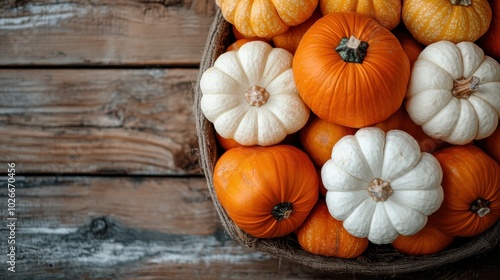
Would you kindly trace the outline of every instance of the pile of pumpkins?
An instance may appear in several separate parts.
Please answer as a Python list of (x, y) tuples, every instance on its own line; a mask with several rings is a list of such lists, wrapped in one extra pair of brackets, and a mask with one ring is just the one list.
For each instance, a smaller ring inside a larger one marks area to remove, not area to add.
[(200, 77), (201, 111), (214, 126), (218, 143), (223, 150), (214, 167), (214, 188), (218, 200), (234, 223), (248, 234), (258, 238), (274, 238), (292, 234), (304, 250), (314, 254), (352, 259), (363, 254), (369, 244), (390, 244), (401, 253), (411, 255), (429, 255), (445, 250), (458, 238), (476, 236), (491, 227), (500, 217), (500, 72), (500, 1), (474, 0), (313, 0), (282, 1), (215, 0), (223, 16), (231, 25), (235, 40)]

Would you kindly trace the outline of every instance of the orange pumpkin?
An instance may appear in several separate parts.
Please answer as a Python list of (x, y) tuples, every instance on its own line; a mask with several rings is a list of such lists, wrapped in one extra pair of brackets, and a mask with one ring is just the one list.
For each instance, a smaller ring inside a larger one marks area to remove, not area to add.
[(236, 27), (235, 25), (231, 25), (232, 32), (234, 36), (237, 39), (235, 40), (243, 39), (254, 38), (258, 38), (256, 37), (250, 37), (246, 36), (239, 31)]
[[(215, 131), (215, 136), (217, 141), (223, 150), (227, 150), (238, 147), (241, 147), (246, 146), (239, 143), (233, 139), (225, 138), (216, 132)], [(298, 133), (294, 133), (286, 136), (284, 140), (279, 143), (279, 144), (286, 145), (290, 145), (297, 146), (299, 142), (299, 138)]]
[(493, 133), (493, 134), (486, 138), (480, 140), (476, 142), (478, 147), (479, 147), (500, 164), (500, 124)]
[(385, 132), (395, 129), (399, 129), (404, 131), (408, 133), (416, 139), (420, 147), (422, 152), (427, 152), (431, 153), (450, 145), (445, 142), (441, 140), (432, 138), (425, 133), (422, 128), (414, 123), (411, 119), (403, 106), (401, 106), (396, 112), (387, 119), (382, 122), (375, 125), (374, 126), (381, 128)]
[(393, 33), (402, 45), (403, 49), (407, 55), (408, 58), (410, 63), (410, 69), (412, 69), (414, 63), (425, 46), (420, 43), (415, 39), (413, 37), (406, 29), (401, 26), (394, 30), (393, 29)]
[(435, 153), (434, 155), (439, 162), (443, 171), (443, 178), (442, 185), (444, 192), (444, 199), (440, 207), (429, 219), (433, 220), (435, 226), (447, 233), (452, 235), (465, 237), (472, 236), (482, 233), (496, 222), (500, 216), (500, 168), (499, 164), (477, 147), (469, 144), (462, 146), (450, 146)]
[(220, 203), (235, 224), (250, 235), (260, 238), (272, 238), (286, 235), (294, 231), (300, 226), (314, 206), (319, 196), (318, 185), (318, 177), (314, 165), (303, 151), (291, 145), (277, 145), (268, 147), (239, 147), (228, 150), (217, 161), (214, 170), (214, 189)]
[(325, 162), (331, 158), (332, 148), (339, 139), (346, 135), (353, 135), (356, 131), (356, 129), (351, 128), (332, 123), (330, 123), (315, 116), (311, 116), (309, 122), (299, 131), (300, 138), (300, 142), (304, 151), (308, 154), (313, 163), (318, 167), (322, 167)]
[(245, 146), (238, 143), (238, 142), (233, 139), (225, 138), (220, 135), (221, 134), (215, 133), (216, 139), (219, 144), (224, 150), (228, 150), (233, 148), (240, 147)]
[(364, 16), (369, 17), (374, 19), (386, 28), (390, 30), (398, 26), (401, 20), (401, 13), (402, 5), (401, 0), (361, 0), (363, 1), (355, 0), (319, 0), (319, 5), (323, 15), (335, 12), (355, 12)]
[(307, 218), (301, 226), (296, 231), (298, 243), (304, 250), (310, 253), (325, 256), (332, 256), (342, 258), (354, 258), (360, 256), (366, 249), (369, 243), (367, 238), (361, 238), (355, 237), (347, 232), (342, 226), (342, 222), (335, 219), (331, 216), (324, 200), (320, 199), (312, 210)]
[(491, 8), (487, 0), (403, 0), (402, 17), (404, 24), (416, 40), (425, 45), (444, 40), (452, 42), (456, 44), (463, 41), (467, 41), (474, 42), (484, 34), (488, 30), (492, 16)]
[(398, 39), (388, 30), (372, 19), (355, 13), (330, 13), (315, 22), (304, 35), (295, 53), (293, 63), (294, 78), (301, 97), (308, 106), (318, 117), (330, 122), (349, 127), (358, 128), (375, 124), (384, 120), (394, 113), (401, 105), (405, 96), (410, 74), (410, 68), (409, 61)]
[(294, 54), (299, 43), (301, 39), (304, 34), (310, 27), (314, 23), (320, 18), (322, 17), (321, 12), (317, 9), (306, 21), (296, 26), (292, 26), (286, 31), (272, 38), (272, 41), (275, 47), (283, 48), (289, 51)]
[(215, 3), (220, 9), (224, 18), (230, 23), (234, 25), (241, 34), (246, 37), (253, 37), (270, 38), (286, 31), (290, 26), (294, 26), (303, 22), (309, 18), (317, 7), (318, 0), (275, 1), (267, 0), (258, 1), (248, 0), (216, 0)]
[(452, 244), (455, 238), (451, 235), (446, 233), (439, 229), (430, 222), (428, 222), (424, 227), (424, 228), (414, 235), (409, 236), (405, 236), (401, 235), (392, 242), (392, 246), (397, 250), (407, 255), (417, 256), (434, 254), (442, 251)]
[(262, 41), (268, 43), (268, 40), (261, 38), (253, 37), (255, 38), (244, 38), (238, 39), (227, 47), (226, 50), (227, 51), (237, 50), (244, 44), (248, 42), (254, 41), (259, 40), (257, 41)]

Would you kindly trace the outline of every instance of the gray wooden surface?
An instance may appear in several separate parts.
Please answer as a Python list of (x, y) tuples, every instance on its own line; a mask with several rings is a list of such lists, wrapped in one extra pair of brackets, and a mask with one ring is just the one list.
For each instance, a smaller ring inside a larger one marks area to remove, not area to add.
[[(148, 0), (78, 0), (66, 1), (46, 0), (0, 1), (0, 204), (1, 230), (0, 279), (331, 279), (379, 279), (384, 278), (407, 279), (496, 279), (500, 271), (500, 250), (498, 246), (492, 251), (434, 271), (387, 277), (372, 277), (360, 275), (326, 275), (312, 269), (277, 259), (266, 254), (240, 245), (229, 239), (220, 226), (198, 162), (196, 135), (192, 107), (192, 90), (197, 74), (202, 52), (215, 9), (214, 1)], [(16, 273), (8, 272), (7, 258), (9, 230), (6, 226), (8, 216), (8, 163), (15, 163)]]

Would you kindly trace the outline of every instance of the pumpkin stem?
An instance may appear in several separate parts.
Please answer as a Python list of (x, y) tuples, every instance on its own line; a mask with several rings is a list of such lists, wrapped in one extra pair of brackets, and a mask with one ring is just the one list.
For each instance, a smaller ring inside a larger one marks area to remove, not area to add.
[(252, 106), (259, 107), (265, 104), (270, 96), (270, 95), (266, 90), (265, 88), (255, 85), (254, 85), (245, 93), (245, 97), (248, 103)]
[(472, 77), (454, 80), (453, 85), (452, 93), (455, 97), (464, 99), (468, 99), (469, 97), (473, 92), (478, 90), (479, 86), (480, 78), (475, 76), (470, 76)]
[(490, 201), (480, 198), (479, 198), (471, 204), (470, 210), (475, 213), (479, 215), (481, 217), (483, 217), (488, 214), (491, 210), (489, 207)]
[(368, 46), (368, 43), (360, 40), (353, 36), (349, 38), (342, 38), (339, 44), (335, 49), (339, 54), (342, 59), (346, 62), (357, 63), (362, 63), (366, 54)]
[(451, 2), (454, 6), (455, 5), (470, 6), (472, 1), (470, 0), (451, 0)]
[(283, 220), (288, 219), (293, 211), (292, 207), (292, 203), (288, 202), (282, 202), (284, 203), (280, 203), (274, 206), (271, 212), (272, 216), (278, 221), (282, 221)]
[(393, 193), (393, 189), (390, 186), (389, 182), (387, 182), (377, 178), (378, 179), (375, 179), (368, 185), (367, 190), (369, 194), (375, 202), (384, 201), (386, 201), (389, 196)]

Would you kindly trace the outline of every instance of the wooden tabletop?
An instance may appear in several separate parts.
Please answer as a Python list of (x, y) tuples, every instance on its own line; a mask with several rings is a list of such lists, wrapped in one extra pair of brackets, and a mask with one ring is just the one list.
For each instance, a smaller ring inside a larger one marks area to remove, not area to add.
[[(329, 279), (378, 279), (386, 277), (363, 276), (359, 274), (329, 275), (279, 259), (236, 243), (223, 230), (216, 215), (198, 159), (192, 93), (208, 32), (216, 11), (215, 1), (177, 0), (79, 0), (66, 1), (45, 0), (0, 0), (0, 166), (1, 232), (0, 279)], [(387, 277), (401, 279), (494, 279), (500, 272), (500, 250), (498, 246), (491, 251), (433, 271)], [(15, 263), (15, 273), (9, 270), (12, 255)], [(14, 222), (15, 230), (9, 227)]]

